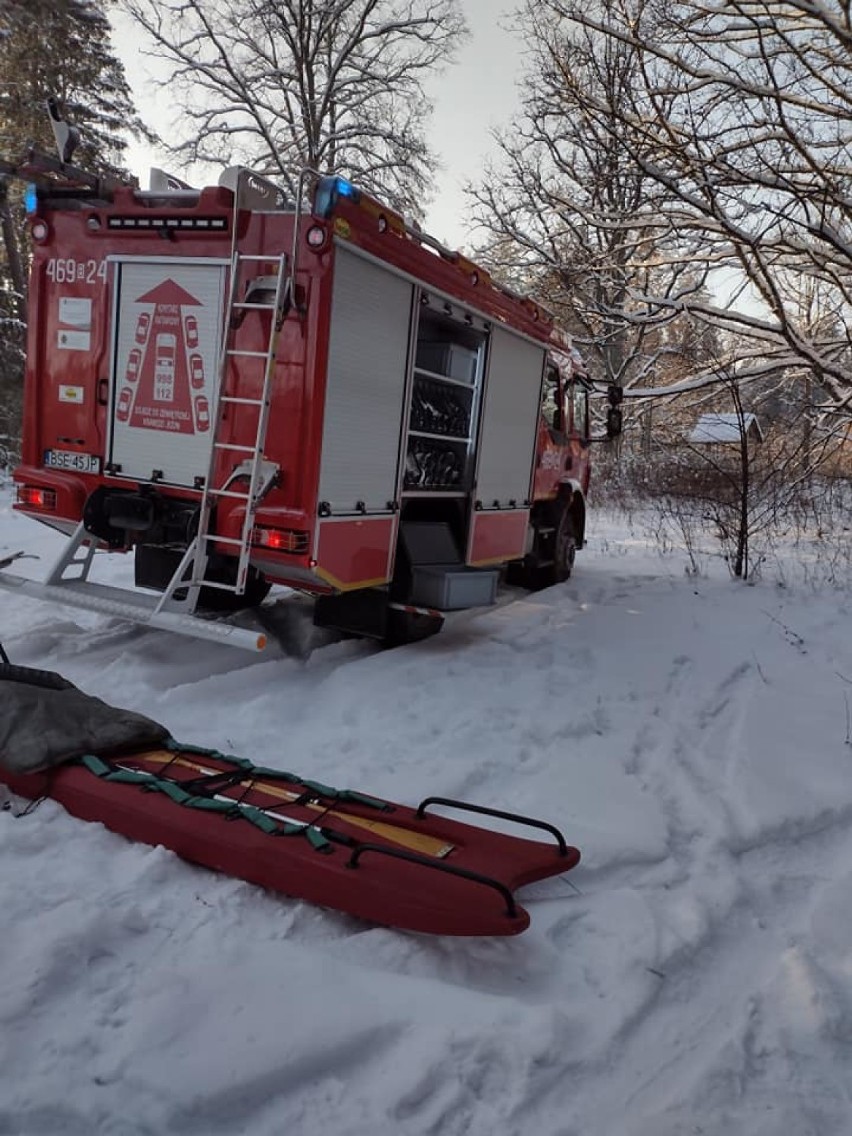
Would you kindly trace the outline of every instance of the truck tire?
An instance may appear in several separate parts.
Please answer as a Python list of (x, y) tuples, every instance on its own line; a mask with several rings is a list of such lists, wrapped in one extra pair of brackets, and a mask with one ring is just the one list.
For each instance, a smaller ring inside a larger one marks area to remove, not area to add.
[(506, 580), (511, 585), (519, 586), (531, 591), (537, 591), (565, 581), (570, 577), (578, 544), (573, 514), (567, 502), (557, 502), (546, 511), (540, 513), (533, 518), (534, 537), (532, 551), (522, 560), (508, 565)]
[(566, 503), (562, 508), (556, 523), (553, 541), (553, 559), (549, 574), (551, 578), (550, 583), (554, 584), (566, 581), (571, 576), (577, 549), (577, 538), (573, 516), (569, 507)]

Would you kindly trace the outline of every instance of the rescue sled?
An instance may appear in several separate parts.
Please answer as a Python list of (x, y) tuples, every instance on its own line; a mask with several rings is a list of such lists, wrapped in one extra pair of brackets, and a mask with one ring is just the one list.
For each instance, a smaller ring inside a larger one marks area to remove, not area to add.
[[(59, 676), (18, 667), (0, 667), (0, 706), (8, 723), (9, 695), (23, 697), (18, 718), (31, 720), (34, 703), (53, 702), (52, 721), (61, 727), (65, 707), (98, 713), (99, 721), (90, 718), (82, 732), (88, 739), (107, 738), (106, 744), (76, 746), (72, 740), (51, 767), (28, 771), (13, 770), (14, 724), (0, 733), (0, 779), (15, 793), (30, 799), (51, 797), (80, 819), (97, 821), (131, 839), (168, 848), (187, 860), (281, 893), (399, 929), (449, 935), (514, 935), (528, 928), (530, 915), (513, 896), (518, 887), (573, 869), (581, 857), (553, 824), (444, 797), (428, 797), (414, 808), (347, 790), (337, 790), (291, 773), (255, 765), (245, 759), (175, 742), (162, 726), (86, 696)], [(439, 807), (523, 826), (547, 835), (547, 840), (531, 840), (437, 814)], [(28, 761), (30, 739), (26, 736), (21, 749)]]

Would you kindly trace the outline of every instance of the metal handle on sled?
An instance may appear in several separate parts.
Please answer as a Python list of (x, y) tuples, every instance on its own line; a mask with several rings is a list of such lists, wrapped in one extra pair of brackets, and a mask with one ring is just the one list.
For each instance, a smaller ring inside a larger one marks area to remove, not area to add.
[(468, 803), (453, 799), (438, 797), (428, 797), (421, 802), (415, 813), (417, 819), (421, 819), (425, 816), (426, 810), (430, 805), (440, 805), (506, 820), (544, 830), (553, 835), (557, 842), (559, 856), (568, 856), (567, 842), (561, 832), (552, 824), (517, 814)]
[(353, 851), (345, 867), (354, 869), (358, 867), (358, 863), (363, 853), (368, 852), (378, 853), (419, 865), (490, 887), (501, 895), (506, 905), (506, 915), (510, 918), (517, 918), (517, 910), (511, 891), (503, 884), (498, 881), (471, 870), (428, 859), (417, 854), (376, 844), (359, 844)]

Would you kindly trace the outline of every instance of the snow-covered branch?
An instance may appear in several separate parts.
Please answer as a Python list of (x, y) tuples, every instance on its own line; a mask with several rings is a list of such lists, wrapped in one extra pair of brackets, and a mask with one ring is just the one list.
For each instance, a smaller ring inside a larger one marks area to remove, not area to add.
[[(604, 361), (607, 380), (660, 386), (701, 376), (708, 347), (748, 358), (757, 351), (776, 367), (805, 369), (829, 403), (846, 408), (852, 401), (852, 164), (852, 37), (846, 0), (775, 4), (754, 0), (684, 0), (664, 5), (644, 0), (528, 0), (519, 13), (519, 26), (526, 29), (531, 58), (522, 128), (502, 139), (502, 167), (472, 191), (497, 264), (550, 289), (548, 301), (570, 314), (573, 331), (580, 327)], [(684, 336), (701, 349), (672, 366), (673, 355), (658, 354)], [(613, 366), (605, 347), (620, 338), (620, 366)]]
[(189, 160), (248, 165), (276, 179), (292, 192), (304, 166), (342, 171), (407, 214), (422, 215), (436, 162), (424, 138), (430, 108), (422, 80), (448, 62), (466, 31), (457, 0), (218, 0), (125, 0), (127, 8), (148, 37), (148, 52), (169, 64), (174, 84), (186, 95), (186, 115), (176, 123), (176, 150)]

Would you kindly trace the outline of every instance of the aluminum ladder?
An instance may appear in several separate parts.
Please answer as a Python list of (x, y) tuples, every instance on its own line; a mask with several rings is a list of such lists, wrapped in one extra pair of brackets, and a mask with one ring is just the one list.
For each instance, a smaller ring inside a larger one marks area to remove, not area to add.
[[(270, 407), (270, 391), (275, 371), (278, 337), (285, 317), (289, 290), (287, 254), (244, 254), (236, 252), (232, 262), (230, 287), (217, 381), (217, 394), (209, 462), (202, 493), (197, 534), (188, 547), (158, 606), (160, 611), (179, 610), (189, 614), (195, 611), (201, 586), (238, 595), (244, 594), (247, 581), (255, 516), (258, 505), (277, 476), (278, 466), (263, 457)], [(264, 370), (261, 394), (255, 398), (223, 394), (230, 359), (264, 359)], [(239, 315), (246, 311), (269, 311), (272, 316), (266, 351), (252, 351), (234, 346)], [(222, 441), (226, 410), (232, 406), (253, 408), (256, 414), (256, 432), (253, 446)], [(225, 498), (246, 503), (240, 537), (225, 537), (214, 529), (217, 502)], [(206, 574), (212, 544), (233, 547), (237, 567), (234, 582), (208, 580)], [(275, 266), (274, 275), (256, 277), (244, 300), (238, 299), (242, 267), (247, 263)], [(214, 483), (217, 460), (223, 451), (245, 455), (219, 486)], [(266, 294), (274, 292), (273, 300), (251, 300), (252, 291)], [(233, 487), (242, 478), (248, 481), (246, 489)]]

